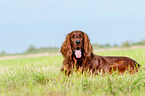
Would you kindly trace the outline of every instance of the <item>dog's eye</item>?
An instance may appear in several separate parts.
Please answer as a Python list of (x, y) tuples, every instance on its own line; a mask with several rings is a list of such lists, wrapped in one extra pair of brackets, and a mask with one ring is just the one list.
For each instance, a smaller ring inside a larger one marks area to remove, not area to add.
[(79, 37), (83, 37), (80, 33), (79, 36)]
[(75, 36), (76, 35), (72, 35), (71, 38), (74, 38)]

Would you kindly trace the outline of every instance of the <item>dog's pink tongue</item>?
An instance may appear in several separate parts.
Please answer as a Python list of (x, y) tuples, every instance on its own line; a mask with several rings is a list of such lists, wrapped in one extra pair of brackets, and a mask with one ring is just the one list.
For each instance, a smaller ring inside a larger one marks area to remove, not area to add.
[(81, 50), (75, 50), (76, 59), (77, 58), (81, 58)]

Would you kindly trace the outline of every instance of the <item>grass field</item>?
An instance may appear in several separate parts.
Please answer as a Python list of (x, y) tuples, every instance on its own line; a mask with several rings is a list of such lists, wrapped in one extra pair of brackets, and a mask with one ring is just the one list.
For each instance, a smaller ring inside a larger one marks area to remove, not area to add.
[[(62, 65), (63, 57), (61, 56), (46, 56), (48, 57), (27, 58), (8, 60), (1, 60), (0, 63), (0, 96), (115, 96), (113, 95), (120, 96), (144, 96), (145, 94), (145, 71), (141, 70), (137, 73), (135, 75), (131, 75), (127, 74), (121, 75), (114, 74), (110, 75), (106, 74), (106, 75), (101, 74), (97, 75), (90, 75), (84, 74), (74, 73), (69, 77), (60, 72), (60, 69)], [(98, 52), (95, 54), (102, 55), (124, 56), (130, 57), (135, 60), (144, 67), (145, 67), (145, 49), (135, 49), (131, 50), (114, 51), (102, 52)]]

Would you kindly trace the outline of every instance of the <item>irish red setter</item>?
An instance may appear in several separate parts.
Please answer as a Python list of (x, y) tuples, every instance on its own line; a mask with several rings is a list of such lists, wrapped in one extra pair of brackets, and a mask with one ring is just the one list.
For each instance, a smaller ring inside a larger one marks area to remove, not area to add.
[(82, 70), (82, 72), (87, 71), (91, 72), (92, 73), (97, 74), (99, 72), (107, 73), (106, 72), (112, 73), (114, 71), (118, 70), (120, 74), (121, 73), (124, 73), (127, 69), (130, 73), (134, 73), (138, 71), (138, 69), (140, 66), (138, 63), (130, 58), (126, 57), (119, 57), (105, 56), (101, 56), (95, 55), (92, 51), (92, 46), (88, 37), (84, 32), (80, 31), (74, 31), (70, 33), (66, 36), (66, 38), (61, 47), (61, 52), (63, 56), (66, 59), (63, 62), (63, 67), (62, 65), (61, 71), (63, 71), (67, 74), (69, 75), (75, 68), (76, 72), (78, 70)]

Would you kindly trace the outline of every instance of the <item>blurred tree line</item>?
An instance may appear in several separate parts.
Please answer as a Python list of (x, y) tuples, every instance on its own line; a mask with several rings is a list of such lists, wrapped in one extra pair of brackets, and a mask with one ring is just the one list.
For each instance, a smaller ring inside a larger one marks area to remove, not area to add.
[(42, 53), (46, 52), (53, 53), (59, 52), (59, 48), (55, 47), (47, 47), (37, 48), (33, 45), (30, 45), (28, 49), (27, 49), (25, 53), (27, 54), (28, 53)]
[[(141, 45), (145, 45), (145, 39), (140, 41), (139, 41), (135, 43), (132, 43), (128, 41), (123, 42), (121, 45), (113, 44), (115, 45), (110, 45), (109, 43), (105, 44), (100, 45), (102, 44), (100, 44), (94, 43), (96, 44), (91, 44), (93, 45), (93, 49), (104, 48), (120, 47), (129, 47), (133, 46), (137, 45), (135, 46)], [(60, 48), (54, 47), (48, 47), (38, 48), (38, 50), (35, 46), (31, 45), (31, 47), (30, 45), (26, 52), (27, 53), (35, 53), (38, 52), (36, 53), (47, 52), (59, 52)]]
[(132, 43), (128, 41), (123, 42), (121, 46), (122, 47), (127, 47), (134, 46), (138, 46), (145, 45), (145, 39), (140, 41), (139, 41), (135, 43), (134, 42)]
[[(138, 46), (145, 45), (145, 39), (140, 41), (133, 43), (135, 42), (124, 41), (126, 42), (124, 42), (120, 45), (115, 44), (113, 45), (108, 44), (110, 43), (105, 44), (101, 44), (103, 45), (99, 44), (95, 43), (96, 44), (91, 44), (93, 45), (93, 49), (104, 48), (120, 47), (125, 47)], [(33, 45), (30, 45), (26, 51), (27, 52), (21, 53), (19, 54), (28, 54), (41, 53), (45, 53), (46, 52), (51, 53), (55, 53), (59, 52), (60, 48), (54, 47), (47, 47), (37, 48)], [(2, 51), (1, 53), (0, 51), (0, 56), (10, 55), (12, 54), (7, 54), (6, 52)]]

